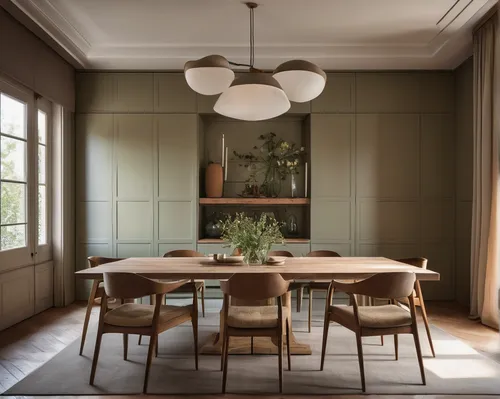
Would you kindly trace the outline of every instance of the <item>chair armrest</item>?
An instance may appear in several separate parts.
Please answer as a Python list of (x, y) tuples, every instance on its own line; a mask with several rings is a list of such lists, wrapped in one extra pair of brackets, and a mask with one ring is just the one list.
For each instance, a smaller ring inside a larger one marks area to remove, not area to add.
[(165, 294), (171, 292), (184, 285), (191, 282), (191, 280), (187, 279), (183, 280), (163, 281), (156, 281), (155, 292), (154, 294)]
[(221, 280), (220, 282), (220, 286), (221, 290), (223, 293), (227, 293), (229, 289), (229, 287), (228, 280)]
[(331, 284), (334, 290), (336, 291), (348, 293), (355, 293), (357, 283), (356, 282), (352, 283), (347, 283), (334, 280), (332, 280)]

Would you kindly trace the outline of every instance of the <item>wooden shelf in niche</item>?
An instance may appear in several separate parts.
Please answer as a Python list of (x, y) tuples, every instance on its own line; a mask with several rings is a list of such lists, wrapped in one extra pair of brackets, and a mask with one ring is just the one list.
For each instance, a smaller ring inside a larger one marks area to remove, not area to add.
[(310, 205), (310, 198), (199, 198), (199, 205)]
[[(222, 239), (212, 238), (202, 238), (204, 239), (199, 239), (198, 242), (200, 244), (222, 244), (223, 240)], [(288, 244), (299, 243), (309, 243), (311, 239), (305, 238), (286, 238), (284, 242)]]

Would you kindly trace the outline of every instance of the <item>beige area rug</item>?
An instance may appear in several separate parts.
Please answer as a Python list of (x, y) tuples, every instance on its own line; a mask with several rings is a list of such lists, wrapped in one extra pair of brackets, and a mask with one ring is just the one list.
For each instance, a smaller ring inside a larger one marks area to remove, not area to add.
[[(412, 336), (399, 336), (400, 359), (395, 361), (392, 337), (386, 337), (386, 344), (381, 346), (379, 337), (364, 338), (365, 365), (367, 393), (376, 394), (463, 394), (473, 395), (500, 394), (500, 364), (480, 354), (470, 347), (434, 326), (432, 330), (437, 355), (435, 359), (431, 357), (424, 330), (420, 332), (428, 385), (422, 386)], [(88, 386), (95, 336), (90, 332), (83, 357), (78, 355), (79, 339), (48, 362), (7, 391), (3, 395), (69, 395), (136, 394), (142, 391), (148, 340), (138, 347), (136, 337), (131, 336), (129, 342), (129, 361), (124, 361), (122, 357), (122, 337), (115, 334), (104, 335), (97, 371), (95, 386)], [(337, 325), (331, 325), (324, 372), (319, 370), (322, 333), (321, 309), (316, 316), (312, 334), (306, 332), (306, 311), (294, 315), (294, 329), (297, 340), (311, 344), (313, 354), (309, 356), (292, 356), (292, 371), (287, 371), (284, 356), (284, 394), (360, 394), (361, 390), (355, 338), (353, 333)], [(190, 324), (186, 324), (160, 335), (159, 356), (153, 360), (149, 385), (149, 394), (216, 394), (221, 392), (220, 356), (200, 355), (200, 371), (194, 371), (193, 339)], [(229, 359), (227, 392), (257, 394), (278, 392), (278, 382), (277, 355), (232, 355)], [(219, 304), (215, 304), (209, 311), (206, 318), (200, 318), (200, 347), (217, 329)]]

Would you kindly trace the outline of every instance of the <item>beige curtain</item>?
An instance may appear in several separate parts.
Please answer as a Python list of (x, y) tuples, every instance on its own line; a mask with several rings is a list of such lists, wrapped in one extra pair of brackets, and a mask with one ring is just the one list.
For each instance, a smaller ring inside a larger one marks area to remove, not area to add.
[(480, 319), (483, 324), (499, 329), (498, 283), (500, 263), (500, 181), (499, 159), (500, 155), (499, 139), (500, 133), (500, 34), (498, 12), (474, 33), (474, 145), (473, 200), (471, 256), (471, 317)]

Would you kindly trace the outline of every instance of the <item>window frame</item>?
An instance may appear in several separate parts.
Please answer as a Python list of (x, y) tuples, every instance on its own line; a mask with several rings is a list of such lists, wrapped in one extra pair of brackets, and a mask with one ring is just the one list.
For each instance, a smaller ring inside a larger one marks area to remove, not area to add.
[[(53, 122), (52, 109), (52, 104), (46, 99), (40, 97), (36, 100), (35, 117), (34, 115), (35, 123), (34, 133), (35, 139), (35, 156), (36, 160), (35, 179), (35, 201), (34, 208), (35, 213), (34, 240), (33, 238), (34, 248), (35, 262), (40, 263), (52, 260), (52, 225), (51, 221), (52, 215), (52, 171), (51, 167), (52, 143)], [(45, 145), (45, 157), (46, 165), (45, 176), (46, 198), (46, 243), (38, 245), (38, 195), (39, 183), (38, 179), (39, 175), (38, 164), (38, 148), (39, 144), (38, 135), (38, 112), (39, 110), (45, 113), (47, 118)]]

